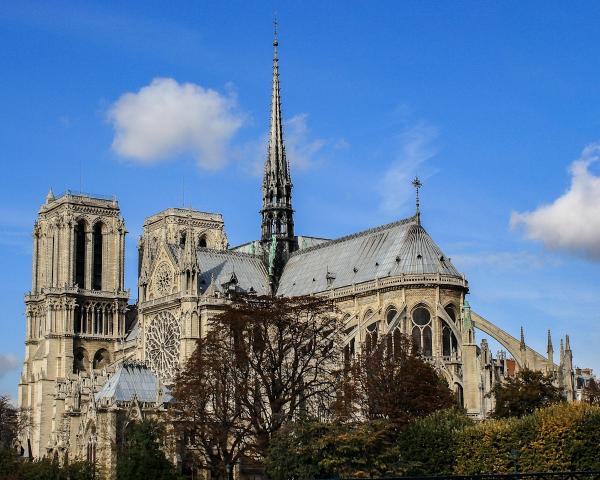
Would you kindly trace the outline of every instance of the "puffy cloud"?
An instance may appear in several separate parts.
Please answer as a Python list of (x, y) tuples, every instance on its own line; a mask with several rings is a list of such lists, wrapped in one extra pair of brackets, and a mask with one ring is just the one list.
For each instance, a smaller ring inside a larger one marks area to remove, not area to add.
[(285, 148), (287, 158), (292, 165), (300, 169), (307, 169), (314, 165), (317, 161), (317, 156), (329, 142), (327, 140), (318, 138), (314, 139), (309, 139), (309, 130), (307, 122), (308, 114), (304, 113), (293, 116), (285, 123), (286, 131), (284, 135)]
[(171, 156), (183, 153), (193, 153), (200, 167), (212, 170), (221, 168), (227, 161), (227, 149), (230, 139), (243, 123), (243, 119), (236, 110), (236, 102), (234, 96), (221, 94), (215, 91), (190, 83), (181, 84), (171, 78), (156, 78), (149, 85), (142, 88), (136, 93), (125, 93), (113, 104), (108, 113), (108, 117), (115, 129), (115, 136), (112, 145), (113, 150), (122, 156), (144, 164), (151, 164), (166, 160)]
[(6, 374), (17, 369), (19, 366), (19, 362), (17, 358), (13, 355), (9, 354), (0, 353), (0, 378)]
[(571, 184), (568, 191), (548, 205), (543, 205), (530, 212), (513, 212), (510, 221), (511, 228), (523, 227), (526, 237), (533, 240), (541, 241), (546, 248), (553, 250), (564, 250), (600, 262), (600, 177), (593, 174), (590, 170), (591, 165), (600, 161), (600, 143), (593, 143), (584, 149), (580, 158), (570, 166)]
[(422, 122), (403, 132), (400, 137), (400, 148), (396, 159), (388, 168), (384, 174), (379, 189), (382, 194), (381, 208), (385, 211), (395, 212), (403, 206), (409, 198), (413, 198), (414, 194), (410, 183), (426, 161), (432, 158), (437, 152), (434, 143), (437, 136), (437, 128)]

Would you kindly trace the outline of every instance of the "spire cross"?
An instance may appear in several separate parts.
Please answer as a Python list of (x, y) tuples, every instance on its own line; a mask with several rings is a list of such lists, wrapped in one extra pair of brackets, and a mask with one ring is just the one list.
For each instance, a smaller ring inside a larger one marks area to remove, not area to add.
[(412, 184), (416, 191), (416, 213), (417, 223), (420, 224), (420, 206), (419, 189), (423, 186), (420, 180), (417, 175), (414, 180), (413, 179)]
[(274, 29), (274, 40), (273, 44), (275, 47), (278, 46), (278, 21), (277, 16), (275, 13), (274, 15), (273, 25)]

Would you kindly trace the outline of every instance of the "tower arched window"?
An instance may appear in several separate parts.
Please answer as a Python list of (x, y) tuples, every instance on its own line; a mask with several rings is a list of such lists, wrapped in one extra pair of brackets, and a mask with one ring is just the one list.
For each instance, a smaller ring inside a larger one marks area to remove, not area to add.
[(75, 263), (74, 282), (81, 288), (85, 288), (85, 271), (86, 249), (86, 226), (85, 221), (81, 220), (75, 225), (74, 240), (74, 253)]
[(454, 307), (451, 305), (447, 305), (444, 309), (447, 314), (451, 319), (455, 324), (456, 322), (456, 315)]
[(102, 369), (110, 363), (110, 357), (109, 353), (106, 349), (102, 348), (97, 351), (94, 356), (93, 363), (93, 369)]
[(103, 258), (103, 242), (102, 223), (96, 223), (93, 230), (93, 264), (92, 287), (93, 290), (102, 290), (102, 280)]
[(456, 338), (449, 325), (444, 323), (442, 330), (442, 355), (445, 357), (453, 357), (456, 355), (458, 347), (458, 343)]
[(202, 235), (199, 240), (198, 245), (198, 246), (202, 248), (206, 248), (207, 247), (207, 243), (206, 236), (204, 235)]
[(82, 347), (78, 347), (74, 352), (73, 359), (73, 373), (85, 372), (87, 370), (88, 360), (88, 355), (86, 349)]
[(432, 339), (431, 316), (428, 310), (423, 307), (417, 307), (412, 314), (412, 337), (414, 345), (423, 356), (432, 356)]
[(375, 349), (377, 344), (378, 334), (377, 329), (378, 331), (378, 322), (374, 322), (367, 326), (366, 333), (365, 344), (366, 352), (368, 353)]

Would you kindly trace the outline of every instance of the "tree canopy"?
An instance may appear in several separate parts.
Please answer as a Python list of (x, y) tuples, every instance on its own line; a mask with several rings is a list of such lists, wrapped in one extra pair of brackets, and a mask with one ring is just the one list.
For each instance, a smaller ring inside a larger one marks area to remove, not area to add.
[(491, 393), (495, 398), (495, 407), (492, 415), (497, 418), (519, 417), (533, 413), (537, 409), (559, 402), (564, 401), (560, 388), (554, 385), (554, 379), (552, 375), (524, 368), (511, 377), (506, 378), (506, 380), (495, 385)]

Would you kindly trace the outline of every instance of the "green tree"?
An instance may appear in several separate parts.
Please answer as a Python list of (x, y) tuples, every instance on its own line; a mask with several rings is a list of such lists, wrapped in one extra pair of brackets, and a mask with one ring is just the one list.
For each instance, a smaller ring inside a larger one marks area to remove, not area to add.
[(380, 338), (375, 344), (365, 345), (357, 360), (350, 369), (350, 375), (346, 378), (354, 384), (356, 392), (351, 396), (353, 403), (360, 406), (362, 417), (371, 420), (388, 419), (398, 426), (406, 425), (417, 418), (426, 416), (434, 412), (455, 406), (455, 399), (446, 382), (429, 363), (423, 360), (414, 348), (411, 338), (405, 335), (388, 335)]
[(496, 384), (491, 393), (495, 400), (495, 408), (492, 415), (496, 418), (519, 417), (533, 413), (537, 409), (556, 403), (564, 401), (560, 388), (555, 386), (553, 377), (549, 374), (545, 374), (539, 371), (535, 371), (525, 368), (512, 377), (508, 377), (505, 381)]
[(347, 424), (313, 421), (291, 422), (283, 426), (274, 436), (270, 443), (268, 454), (265, 460), (266, 471), (270, 478), (277, 480), (297, 479), (304, 480), (319, 478), (388, 476), (401, 474), (405, 472), (399, 465), (399, 451), (395, 441), (397, 427), (387, 419), (372, 422)]
[(404, 428), (400, 434), (397, 443), (403, 466), (408, 474), (415, 475), (427, 475), (452, 474), (456, 458), (456, 434), (467, 427), (473, 425), (473, 420), (469, 419), (462, 410), (455, 409), (440, 411), (426, 417), (418, 419)]
[(166, 435), (161, 425), (154, 421), (145, 420), (138, 423), (133, 423), (128, 427), (124, 444), (118, 457), (117, 470), (117, 479), (122, 480), (146, 480), (150, 479), (163, 480), (174, 480), (179, 478), (173, 466), (166, 458), (161, 448), (161, 439)]

